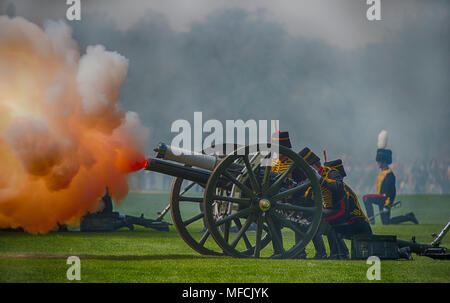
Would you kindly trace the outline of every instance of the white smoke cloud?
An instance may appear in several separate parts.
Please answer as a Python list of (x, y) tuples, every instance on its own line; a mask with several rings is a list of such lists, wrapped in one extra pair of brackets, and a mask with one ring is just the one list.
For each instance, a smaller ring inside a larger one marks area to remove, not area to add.
[(127, 142), (128, 145), (139, 147), (137, 148), (141, 150), (145, 150), (145, 143), (147, 142), (150, 135), (150, 129), (142, 127), (142, 124), (137, 113), (131, 111), (127, 111), (123, 124), (118, 128), (114, 130), (113, 134), (122, 138), (125, 138), (130, 141)]
[(119, 98), (119, 87), (125, 81), (128, 67), (128, 60), (116, 52), (112, 52), (106, 51), (104, 47), (100, 45), (88, 46), (86, 53), (81, 59), (79, 63), (79, 67), (77, 75), (77, 80), (78, 90), (82, 99), (82, 105), (84, 112), (88, 115), (97, 115), (115, 105)]
[(72, 38), (72, 33), (71, 29), (67, 24), (62, 21), (55, 21), (47, 20), (44, 24), (44, 28), (45, 32), (48, 36), (51, 42), (53, 47), (60, 56), (65, 58), (66, 62), (68, 66), (76, 67), (78, 61), (80, 56), (77, 42)]

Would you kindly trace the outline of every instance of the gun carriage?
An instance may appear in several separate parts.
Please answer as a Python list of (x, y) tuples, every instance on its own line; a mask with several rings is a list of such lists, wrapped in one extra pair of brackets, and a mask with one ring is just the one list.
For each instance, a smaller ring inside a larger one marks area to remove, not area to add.
[[(261, 146), (254, 145), (237, 148), (226, 156), (206, 152), (198, 153), (180, 150), (161, 143), (156, 149), (156, 157), (149, 158), (145, 169), (175, 177), (172, 184), (170, 203), (170, 209), (174, 226), (184, 241), (198, 253), (210, 255), (229, 255), (235, 257), (258, 258), (293, 258), (305, 247), (315, 234), (320, 222), (322, 211), (320, 186), (310, 166), (298, 155), (290, 149), (280, 146), (265, 145)], [(275, 164), (272, 160), (274, 147), (278, 148), (280, 154), (292, 161), (288, 169), (281, 173), (275, 173), (271, 167)], [(313, 191), (314, 201), (304, 204), (293, 199), (295, 195), (303, 192), (308, 188)], [(204, 220), (206, 227), (200, 235), (197, 230), (189, 228), (193, 224)], [(306, 177), (298, 183), (289, 177), (295, 169)], [(189, 218), (185, 213), (185, 204), (196, 204), (196, 214), (192, 216), (192, 206)], [(194, 195), (190, 190), (197, 185), (204, 189), (203, 196)], [(214, 245), (206, 244), (208, 239), (213, 240)], [(267, 165), (262, 165), (265, 158)], [(218, 151), (216, 146), (213, 150)]]

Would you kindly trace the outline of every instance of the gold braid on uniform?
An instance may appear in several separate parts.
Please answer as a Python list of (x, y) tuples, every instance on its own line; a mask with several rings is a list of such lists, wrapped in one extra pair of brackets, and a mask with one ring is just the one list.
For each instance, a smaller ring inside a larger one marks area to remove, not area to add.
[[(309, 224), (308, 220), (304, 219), (303, 216), (303, 212), (292, 211), (278, 210), (277, 211), (285, 217), (285, 219), (289, 220), (293, 222), (302, 224), (307, 226)], [(293, 160), (289, 158), (285, 159), (287, 160), (281, 161), (278, 159), (272, 162), (272, 164), (271, 171), (277, 173), (281, 173), (280, 174), (287, 170), (291, 165), (293, 162)], [(289, 199), (291, 199), (292, 195), (289, 196), (283, 199), (285, 202), (289, 202)], [(287, 178), (291, 178), (293, 173), (291, 171)], [(291, 188), (291, 186), (288, 187)]]
[(355, 208), (349, 213), (355, 217), (363, 218), (366, 222), (370, 224), (370, 222), (365, 214), (362, 210), (358, 200), (357, 196), (353, 191), (348, 185), (344, 183), (344, 189), (346, 193), (348, 201), (352, 201), (353, 199), (354, 205), (351, 205), (355, 207)]
[[(381, 194), (381, 187), (383, 183), (383, 182), (388, 174), (391, 173), (391, 169), (387, 169), (385, 170), (381, 170), (377, 176), (376, 181), (376, 194)], [(390, 204), (390, 197), (388, 197), (385, 201), (385, 206), (389, 206)]]
[[(287, 170), (291, 165), (293, 162), (293, 160), (289, 158), (286, 159), (282, 161), (279, 159), (272, 161), (271, 171), (276, 173), (280, 173), (280, 174)], [(292, 172), (291, 171), (287, 178), (291, 178), (292, 176)], [(288, 196), (286, 199), (286, 200), (292, 198), (292, 196)]]
[(332, 169), (324, 166), (323, 168), (322, 175), (322, 182), (320, 183), (321, 193), (322, 193), (323, 205), (324, 208), (329, 208), (333, 207), (332, 197), (332, 193), (330, 190), (323, 186), (323, 182), (325, 181), (330, 183), (335, 182), (337, 181), (329, 178), (328, 175)]
[[(332, 197), (332, 193), (330, 190), (323, 186), (324, 179), (325, 180), (330, 183), (333, 182), (337, 182), (334, 180), (329, 178), (328, 175), (331, 170), (329, 167), (323, 167), (322, 176), (323, 178), (321, 183), (320, 184), (320, 188), (322, 195), (322, 199), (323, 207), (326, 208), (330, 208), (333, 206)], [(305, 197), (307, 198), (314, 199), (313, 191), (311, 190), (312, 188), (313, 187), (309, 186), (305, 193)]]
[(281, 173), (282, 173), (289, 168), (293, 161), (293, 160), (289, 158), (283, 161), (282, 161), (279, 159), (272, 161), (272, 165), (271, 170), (272, 172)]

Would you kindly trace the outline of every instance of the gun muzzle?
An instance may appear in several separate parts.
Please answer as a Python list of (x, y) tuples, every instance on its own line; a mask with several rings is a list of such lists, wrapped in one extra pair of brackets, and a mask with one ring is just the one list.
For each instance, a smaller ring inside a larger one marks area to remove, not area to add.
[(166, 144), (161, 142), (154, 150), (156, 153), (156, 158), (173, 161), (184, 164), (201, 168), (212, 171), (220, 160), (218, 157), (211, 155), (207, 155), (200, 153), (174, 147), (166, 145)]

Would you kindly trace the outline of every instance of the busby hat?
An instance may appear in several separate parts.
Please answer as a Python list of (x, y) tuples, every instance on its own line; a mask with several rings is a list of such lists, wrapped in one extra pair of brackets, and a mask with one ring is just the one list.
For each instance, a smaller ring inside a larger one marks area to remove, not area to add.
[(288, 148), (292, 148), (291, 142), (290, 139), (289, 134), (286, 130), (286, 132), (281, 132), (279, 131), (272, 134), (272, 142), (279, 145), (284, 146)]
[(342, 177), (345, 177), (346, 175), (346, 173), (341, 159), (336, 159), (338, 160), (329, 161), (325, 162), (324, 165), (324, 166), (332, 168), (338, 170)]
[(379, 162), (386, 162), (387, 164), (391, 164), (392, 162), (392, 151), (388, 149), (386, 149), (388, 138), (388, 136), (387, 131), (383, 130), (379, 133), (378, 137), (377, 148), (378, 146), (376, 157), (376, 161)]
[(300, 151), (299, 154), (310, 166), (318, 161), (320, 161), (320, 158), (315, 154), (307, 147), (306, 147)]
[(378, 162), (386, 162), (387, 164), (391, 164), (392, 162), (392, 151), (388, 149), (377, 149), (376, 160)]

